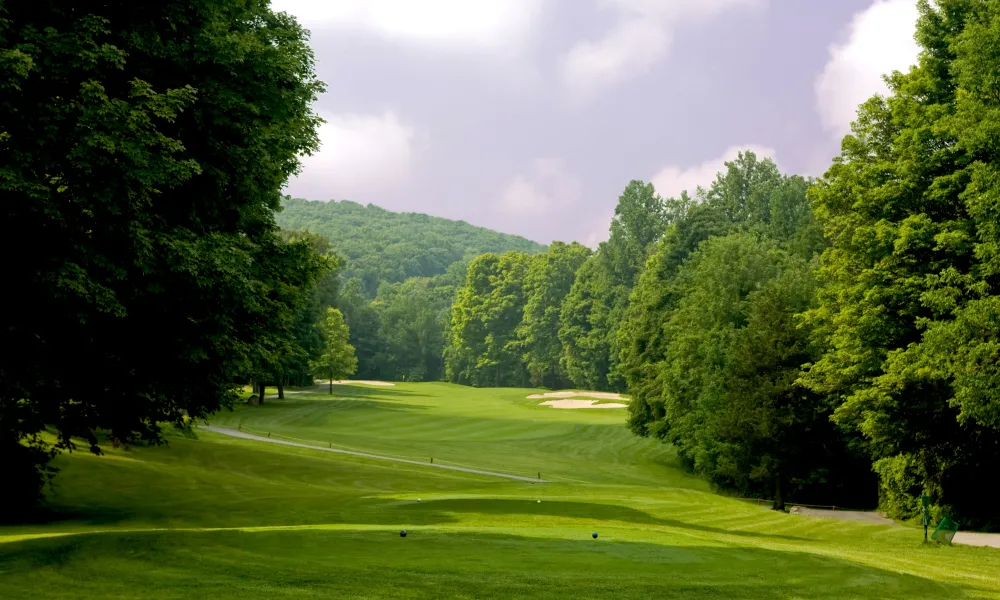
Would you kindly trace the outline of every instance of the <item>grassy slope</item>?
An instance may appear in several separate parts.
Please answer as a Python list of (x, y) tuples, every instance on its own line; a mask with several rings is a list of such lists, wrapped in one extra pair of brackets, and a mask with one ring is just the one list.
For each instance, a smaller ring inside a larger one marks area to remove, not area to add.
[[(56, 519), (46, 524), (0, 528), (0, 597), (5, 598), (483, 598), (891, 598), (1000, 597), (1000, 551), (983, 548), (922, 546), (917, 530), (782, 515), (709, 493), (701, 482), (679, 472), (665, 447), (630, 437), (621, 424), (622, 410), (560, 410), (537, 407), (524, 390), (474, 390), (434, 383), (388, 388), (336, 387), (337, 396), (295, 395), (213, 418), (213, 425), (243, 424), (257, 430), (412, 458), (434, 455), (435, 460), (520, 473), (542, 472), (557, 483), (532, 484), (266, 444), (202, 432), (194, 439), (172, 437), (169, 447), (113, 451), (100, 458), (82, 454), (61, 458), (60, 486), (52, 501)], [(405, 526), (411, 533), (404, 541), (396, 532)]]

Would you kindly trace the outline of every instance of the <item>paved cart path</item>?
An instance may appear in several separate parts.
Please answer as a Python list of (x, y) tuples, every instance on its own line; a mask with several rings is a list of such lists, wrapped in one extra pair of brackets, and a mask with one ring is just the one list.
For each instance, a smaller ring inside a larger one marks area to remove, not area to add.
[(532, 483), (547, 483), (545, 479), (527, 477), (470, 468), (433, 463), (419, 461), (326, 447), (311, 445), (274, 438), (270, 438), (228, 428), (206, 425), (201, 425), (200, 429), (240, 438), (322, 451), (388, 461), (469, 473), (503, 478)]

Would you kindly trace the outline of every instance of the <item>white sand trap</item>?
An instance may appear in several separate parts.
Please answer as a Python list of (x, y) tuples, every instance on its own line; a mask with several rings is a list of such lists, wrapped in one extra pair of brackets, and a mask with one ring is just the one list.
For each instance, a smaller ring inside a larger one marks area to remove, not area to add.
[(624, 408), (628, 405), (617, 403), (608, 403), (596, 404), (594, 399), (564, 399), (560, 400), (552, 400), (540, 403), (541, 405), (548, 406), (555, 408), (570, 409), (601, 409)]
[(600, 400), (629, 400), (618, 393), (579, 391), (559, 391), (557, 392), (550, 392), (542, 394), (533, 394), (526, 397), (530, 399), (559, 398), (592, 398)]
[[(395, 386), (395, 383), (382, 381), (366, 380), (334, 380), (333, 385), (354, 385), (359, 384), (377, 386)], [(329, 385), (330, 381), (324, 381), (316, 380), (317, 385)]]

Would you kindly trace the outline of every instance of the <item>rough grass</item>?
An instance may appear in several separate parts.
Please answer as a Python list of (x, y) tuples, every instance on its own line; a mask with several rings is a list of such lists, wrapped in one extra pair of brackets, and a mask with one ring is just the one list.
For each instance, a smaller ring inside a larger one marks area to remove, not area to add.
[(526, 398), (526, 390), (477, 390), (437, 384), (410, 384), (378, 389), (338, 385), (333, 396), (304, 393), (219, 415), (210, 422), (372, 452), (530, 475), (540, 472), (555, 483), (534, 484), (242, 440), (202, 431), (193, 439), (173, 436), (168, 447), (110, 451), (102, 458), (80, 453), (58, 459), (62, 470), (46, 522), (0, 529), (0, 598), (213, 598), (727, 598), (1000, 598), (1000, 550), (923, 545), (918, 529), (844, 522), (781, 514), (710, 493), (702, 482), (679, 471), (668, 447), (631, 437), (623, 428), (621, 411), (555, 411)]

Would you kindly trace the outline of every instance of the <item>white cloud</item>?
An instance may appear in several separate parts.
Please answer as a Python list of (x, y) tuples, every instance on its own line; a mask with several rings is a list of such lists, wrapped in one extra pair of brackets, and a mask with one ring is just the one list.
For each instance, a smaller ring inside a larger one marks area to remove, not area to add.
[(600, 211), (599, 216), (594, 220), (590, 226), (589, 233), (585, 234), (581, 243), (586, 246), (596, 250), (599, 244), (608, 240), (610, 232), (610, 224), (614, 216), (614, 209), (613, 208)]
[(601, 90), (650, 71), (668, 52), (675, 28), (684, 22), (711, 18), (730, 9), (763, 6), (767, 0), (599, 0), (602, 7), (616, 13), (617, 22), (604, 37), (596, 41), (585, 40), (578, 43), (563, 56), (560, 67), (563, 82), (578, 101), (587, 99)]
[(693, 196), (698, 186), (707, 188), (716, 178), (717, 174), (725, 169), (724, 163), (735, 160), (740, 152), (751, 151), (755, 153), (758, 158), (770, 158), (776, 162), (776, 152), (771, 148), (753, 145), (731, 146), (720, 156), (689, 167), (670, 165), (661, 170), (650, 179), (656, 190), (663, 198), (678, 197), (682, 191), (686, 191)]
[(815, 83), (817, 107), (824, 128), (838, 138), (850, 133), (850, 124), (856, 118), (857, 106), (876, 94), (885, 94), (888, 90), (881, 76), (895, 70), (904, 71), (917, 60), (919, 48), (913, 37), (918, 14), (915, 0), (878, 0), (867, 9), (855, 15), (850, 25), (846, 41), (830, 47), (830, 59)]
[(328, 28), (369, 32), (390, 39), (436, 45), (483, 48), (504, 51), (527, 34), (539, 15), (543, 0), (288, 0), (272, 0), (272, 10), (287, 12), (297, 17), (304, 26), (313, 30)]
[(570, 207), (580, 202), (583, 195), (583, 185), (579, 178), (570, 172), (562, 160), (554, 158), (540, 158), (535, 161), (529, 175), (518, 175), (505, 187), (500, 198), (499, 207), (504, 213), (526, 216), (537, 216)]
[(302, 159), (303, 168), (300, 174), (289, 181), (286, 193), (309, 199), (350, 199), (363, 202), (366, 193), (393, 187), (406, 180), (412, 168), (415, 130), (389, 110), (380, 115), (361, 115), (351, 114), (323, 115), (327, 122), (319, 127), (321, 146), (317, 153)]
[(573, 92), (587, 96), (601, 87), (608, 86), (641, 74), (651, 69), (665, 54), (670, 40), (670, 32), (655, 20), (633, 18), (621, 22), (602, 39), (596, 42), (584, 41), (577, 44), (565, 56), (561, 65), (563, 78)]

